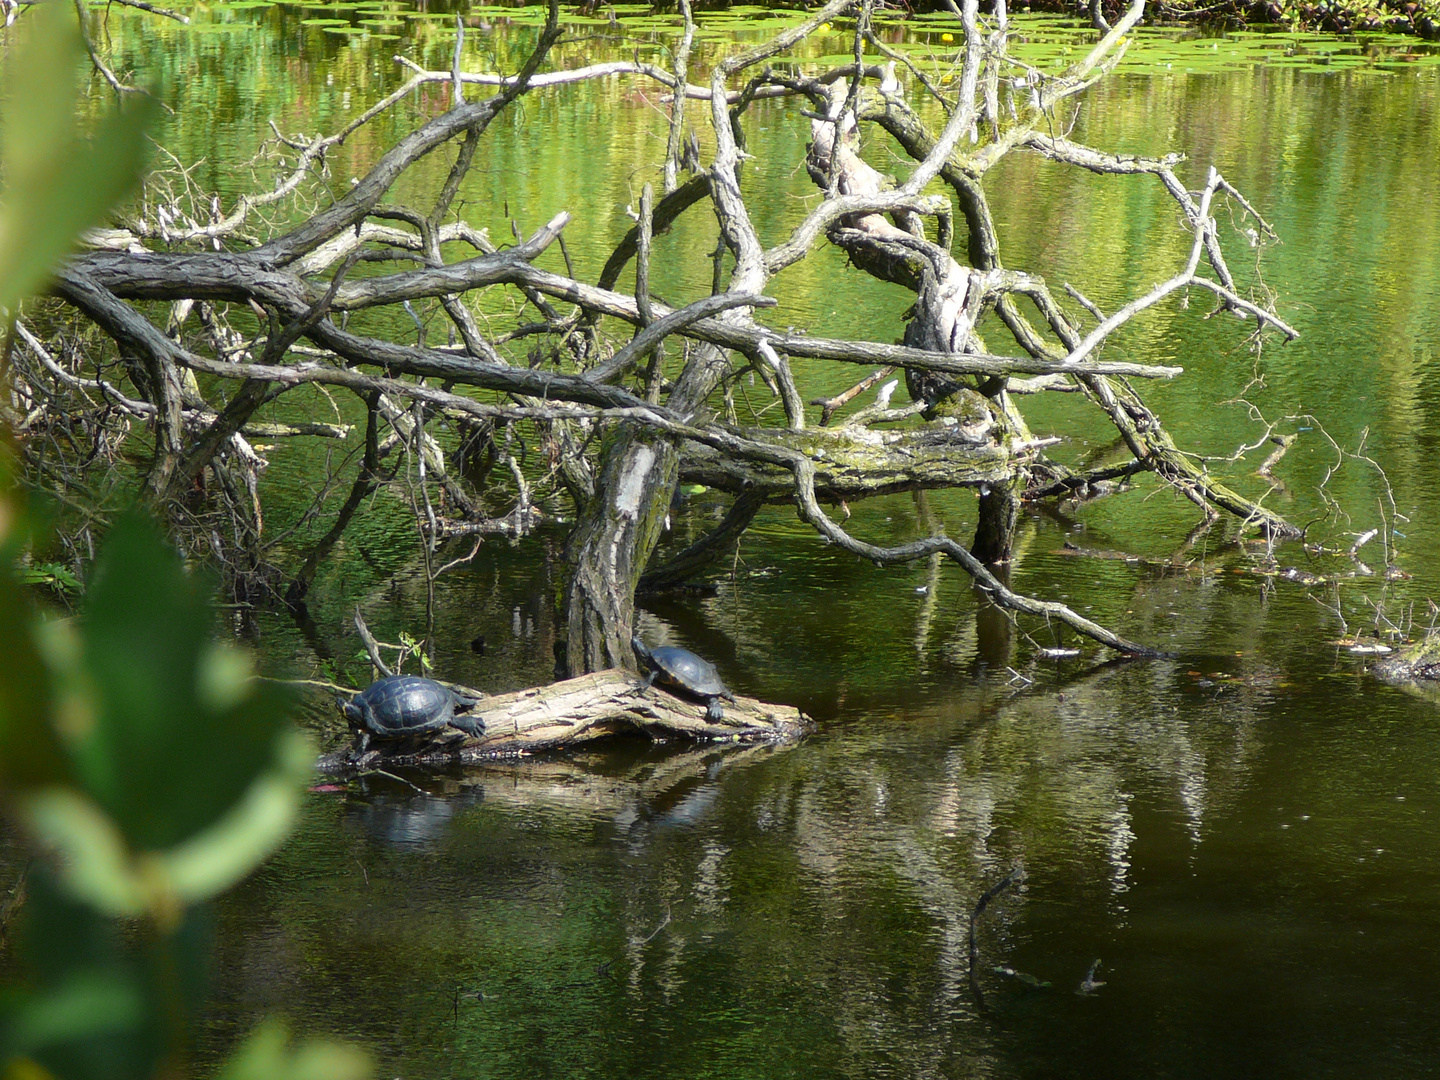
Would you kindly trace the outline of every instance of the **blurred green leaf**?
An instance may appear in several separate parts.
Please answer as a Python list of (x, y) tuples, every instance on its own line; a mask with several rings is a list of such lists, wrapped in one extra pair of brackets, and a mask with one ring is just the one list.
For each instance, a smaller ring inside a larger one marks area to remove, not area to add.
[(75, 112), (82, 47), (73, 19), (74, 11), (59, 3), (34, 4), (27, 13), (28, 41), (7, 51), (0, 123), (6, 141), (0, 148), (0, 173), (6, 181), (0, 204), (0, 307), (13, 310), (15, 303), (39, 289), (56, 262), (68, 251), (75, 237), (136, 185), (142, 170), (146, 146), (143, 133), (157, 107), (153, 97), (136, 95), (123, 112), (105, 118), (89, 141), (78, 138)]
[(223, 708), (212, 708), (226, 676), (213, 670), (212, 615), (208, 586), (197, 576), (186, 575), (177, 555), (160, 541), (152, 525), (135, 513), (119, 519), (107, 540), (84, 606), (84, 666), (96, 695), (94, 728), (73, 744), (76, 768), (88, 793), (110, 814), (132, 847), (157, 851), (169, 848), (215, 824), (273, 761), (279, 730), (290, 709), (291, 692), (277, 684), (251, 681), (244, 697)]
[(69, 788), (53, 787), (33, 793), (21, 803), (24, 821), (32, 836), (58, 857), (60, 874), (72, 896), (111, 916), (142, 916), (162, 901), (151, 894), (163, 883), (152, 881), (136, 871), (122, 835), (102, 809), (79, 792)]
[[(242, 652), (214, 644), (208, 586), (186, 572), (149, 523), (134, 514), (116, 523), (98, 565), (81, 621), (37, 622), (12, 573), (25, 524), (0, 475), (0, 787), (57, 865), (59, 879), (38, 870), (21, 922), (20, 951), (34, 987), (7, 991), (0, 1003), (0, 1074), (7, 1080), (141, 1080), (183, 1069), (187, 1032), (204, 998), (211, 933), (202, 900), (241, 879), (288, 834), (314, 751), (302, 735), (284, 730), (292, 695), (277, 684), (255, 682)], [(8, 310), (38, 288), (72, 241), (138, 180), (144, 153), (143, 129), (156, 104), (145, 98), (103, 122), (88, 142), (77, 135), (76, 106), (81, 48), (65, 4), (29, 6), (21, 32), (10, 32), (0, 93), (0, 306)], [(313, 1041), (292, 1046), (284, 1027), (266, 1025), (244, 1045), (223, 1072), (236, 1080), (360, 1080), (371, 1073), (365, 1056), (342, 1045)], [(73, 591), (81, 584), (64, 565), (44, 563), (21, 571), (27, 581)], [(121, 944), (112, 916), (149, 915), (151, 932)]]
[(253, 679), (244, 653), (211, 642), (213, 615), (204, 581), (188, 574), (144, 518), (132, 515), (120, 519), (107, 539), (80, 621), (58, 620), (45, 624), (38, 654), (56, 675), (55, 725), (73, 762), (79, 788), (55, 782), (21, 791), (18, 805), (30, 833), (55, 855), (70, 894), (113, 916), (151, 916), (168, 926), (186, 906), (209, 898), (243, 878), (279, 845), (290, 830), (314, 755), (307, 739), (284, 724), (292, 704), (289, 688)]
[(15, 489), (12, 481), (13, 447), (6, 433), (0, 430), (0, 794), (32, 785), (59, 782), (68, 775), (68, 766), (49, 719), (51, 712), (50, 683), (33, 630), (35, 618), (26, 596), (9, 571), (30, 539), (33, 525), (27, 502)]
[(188, 1041), (183, 1032), (192, 1030), (209, 1003), (210, 981), (213, 968), (214, 924), (209, 904), (198, 904), (186, 909), (179, 923), (170, 928), (170, 933), (149, 935), (141, 941), (139, 949), (150, 1014), (157, 1023), (166, 1025), (171, 1056), (188, 1053)]
[(297, 731), (286, 731), (277, 742), (278, 767), (256, 779), (240, 801), (211, 828), (163, 854), (161, 861), (176, 896), (187, 904), (213, 896), (241, 880), (264, 860), (288, 836), (300, 803), (301, 786), (313, 770), (315, 750), (309, 740)]
[(43, 864), (35, 864), (28, 878), (28, 897), (22, 912), (18, 941), (19, 951), (31, 973), (43, 985), (57, 985), (73, 975), (113, 961), (119, 957), (119, 942), (114, 924), (89, 907), (73, 899), (60, 889), (53, 873)]
[(33, 838), (58, 857), (61, 877), (70, 895), (109, 915), (119, 917), (153, 916), (166, 924), (186, 906), (207, 900), (241, 880), (277, 848), (289, 833), (299, 806), (301, 786), (313, 767), (314, 748), (300, 732), (286, 731), (276, 740), (276, 766), (259, 776), (245, 793), (216, 823), (169, 850), (133, 852), (110, 817), (93, 801), (71, 788), (53, 787), (35, 791), (21, 801), (22, 816)]
[(36, 785), (59, 782), (68, 776), (69, 769), (50, 719), (52, 702), (48, 675), (31, 629), (35, 618), (19, 588), (6, 572), (0, 569), (0, 789), (22, 789)]
[(249, 654), (236, 646), (215, 642), (201, 655), (197, 678), (197, 697), (202, 707), (214, 712), (222, 711), (239, 705), (251, 693), (254, 671)]
[(28, 1058), (17, 1058), (6, 1063), (3, 1075), (4, 1080), (53, 1080), (53, 1074), (38, 1063)]
[(48, 993), (33, 996), (10, 1020), (7, 1042), (20, 1053), (30, 1053), (50, 1045), (133, 1029), (143, 1021), (145, 1015), (144, 1000), (131, 981), (112, 970), (91, 970), (74, 974)]
[(368, 1057), (356, 1049), (340, 1043), (309, 1039), (291, 1047), (289, 1031), (283, 1023), (272, 1020), (260, 1025), (217, 1074), (216, 1080), (365, 1080), (373, 1074)]
[(21, 922), (18, 946), (34, 985), (3, 1011), (4, 1024), (0, 1032), (0, 1062), (29, 1059), (64, 1080), (141, 1080), (152, 1075), (164, 1051), (152, 978), (123, 951), (117, 927), (88, 906), (74, 901), (60, 890), (47, 871), (36, 872)]

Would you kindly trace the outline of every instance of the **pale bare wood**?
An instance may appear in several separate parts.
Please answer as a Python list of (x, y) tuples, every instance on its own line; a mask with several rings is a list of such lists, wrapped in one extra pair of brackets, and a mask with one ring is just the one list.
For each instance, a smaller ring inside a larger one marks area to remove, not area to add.
[(676, 739), (703, 741), (778, 742), (796, 740), (813, 730), (813, 723), (796, 708), (737, 695), (734, 704), (726, 703), (723, 723), (708, 723), (705, 704), (681, 698), (657, 687), (643, 687), (634, 672), (609, 669), (544, 686), (489, 697), (465, 687), (454, 687), (462, 693), (482, 699), (469, 714), (484, 718), (485, 734), (478, 738), (447, 728), (433, 738), (385, 741), (373, 738), (366, 754), (356, 756), (353, 743), (321, 758), (317, 766), (322, 772), (397, 766), (438, 766), (479, 762), (563, 747), (570, 747), (620, 735), (646, 734), (657, 741)]

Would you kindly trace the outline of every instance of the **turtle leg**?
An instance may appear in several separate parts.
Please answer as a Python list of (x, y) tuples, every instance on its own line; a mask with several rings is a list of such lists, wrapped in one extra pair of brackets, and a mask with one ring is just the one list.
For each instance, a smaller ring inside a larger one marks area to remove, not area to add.
[(370, 734), (368, 730), (362, 728), (357, 730), (356, 749), (358, 754), (364, 754), (368, 748), (370, 738)]
[(719, 723), (723, 722), (724, 716), (723, 706), (721, 704), (721, 699), (717, 696), (713, 696), (709, 698), (706, 714), (706, 720), (711, 723)]
[(484, 719), (478, 716), (469, 715), (465, 716), (457, 716), (450, 721), (450, 725), (474, 737), (482, 737), (485, 733), (486, 727)]

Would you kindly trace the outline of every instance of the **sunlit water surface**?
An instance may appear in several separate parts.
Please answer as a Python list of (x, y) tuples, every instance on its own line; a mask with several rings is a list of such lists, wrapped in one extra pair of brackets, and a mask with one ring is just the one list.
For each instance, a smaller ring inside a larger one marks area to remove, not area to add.
[[(1384, 528), (1365, 552), (1374, 570), (1393, 560), (1414, 578), (1387, 586), (1376, 576), (1311, 587), (1256, 573), (1258, 554), (1231, 549), (1223, 525), (1169, 561), (1197, 520), (1193, 506), (1154, 486), (1024, 526), (1012, 580), (1177, 656), (1152, 663), (1039, 657), (1057, 635), (984, 608), (957, 567), (927, 563), (882, 571), (825, 548), (781, 507), (762, 516), (712, 597), (665, 599), (642, 612), (643, 627), (706, 653), (735, 690), (801, 706), (820, 722), (815, 737), (788, 748), (614, 746), (402, 784), (379, 777), (309, 797), (298, 836), (219, 907), (217, 984), (202, 1053), (216, 1059), (263, 1014), (282, 1012), (302, 1031), (339, 1033), (371, 1048), (385, 1077), (1398, 1077), (1429, 1073), (1440, 1057), (1440, 711), (1376, 681), (1334, 641), (1379, 619), (1423, 627), (1440, 572), (1435, 513), (1440, 360), (1440, 82), (1433, 68), (1411, 74), (1280, 71), (1118, 78), (1084, 98), (1074, 137), (1136, 153), (1188, 152), (1183, 174), (1197, 187), (1212, 161), (1271, 219), (1284, 243), (1264, 250), (1259, 272), (1304, 338), (1253, 360), (1233, 319), (1211, 318), (1205, 296), (1164, 308), (1117, 340), (1110, 355), (1187, 367), (1178, 382), (1144, 389), (1183, 444), (1222, 455), (1263, 434), (1238, 397), (1300, 437), (1268, 502), (1303, 523), (1327, 515), (1317, 488), (1343, 448), (1377, 462), (1347, 460), (1326, 487), (1350, 517), (1320, 520), (1327, 537)], [(167, 135), (229, 185), (273, 116), (285, 126), (329, 130), (399, 81), (384, 42), (337, 41), (272, 15), (242, 33), (119, 38), (137, 70), (164, 70), (181, 106)], [(491, 129), (466, 211), (500, 238), (569, 210), (571, 251), (592, 278), (660, 150), (653, 88), (610, 82), (537, 96)], [(1108, 309), (1175, 272), (1189, 244), (1158, 184), (1080, 175), (1022, 158), (991, 179), (1008, 265), (1079, 285)], [(548, 680), (561, 552), (554, 538), (513, 549), (497, 541), (439, 584), (435, 665), (445, 676), (495, 691)], [(318, 584), (308, 625), (262, 621), (259, 647), (290, 664), (329, 660), (359, 672), (347, 617), (359, 602), (382, 637), (425, 630), (423, 574), (411, 561), (403, 512), (377, 505)], [(831, 335), (895, 339), (908, 301), (823, 253), (774, 285), (782, 306), (766, 318)], [(759, 225), (776, 240), (803, 214), (805, 120), (795, 106), (764, 105), (751, 134)], [(955, 495), (854, 506), (853, 532), (886, 543), (941, 525), (960, 538), (974, 525), (973, 500)], [(659, 289), (677, 301), (708, 290), (714, 217), (702, 213), (657, 243)], [(1070, 397), (1024, 404), (1037, 431), (1079, 432), (1059, 453), (1080, 459), (1111, 436)], [(339, 183), (374, 158), (414, 114), (353, 140), (333, 164)], [(321, 463), (280, 447), (269, 483), (303, 492)], [(724, 503), (704, 495), (676, 509), (677, 540), (702, 532)], [(855, 371), (802, 370), (807, 398), (848, 386)], [(1257, 252), (1232, 235), (1235, 269), (1253, 285)], [(1146, 556), (1132, 562), (1064, 553), (1065, 542)], [(1253, 495), (1262, 450), (1229, 471)], [(974, 916), (979, 898), (1019, 866), (1026, 874)], [(334, 708), (319, 701), (305, 721), (334, 738)], [(1294, 544), (1276, 552), (1280, 565), (1311, 565)], [(440, 39), (426, 62), (449, 63)]]

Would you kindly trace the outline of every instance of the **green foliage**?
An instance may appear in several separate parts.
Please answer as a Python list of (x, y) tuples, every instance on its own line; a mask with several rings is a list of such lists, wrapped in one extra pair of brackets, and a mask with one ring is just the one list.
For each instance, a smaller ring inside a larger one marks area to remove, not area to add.
[[(181, 1067), (196, 1004), (203, 1001), (210, 940), (204, 902), (252, 871), (287, 835), (312, 758), (310, 745), (284, 723), (292, 701), (277, 685), (255, 681), (238, 653), (209, 644), (213, 616), (205, 584), (190, 575), (144, 519), (131, 515), (113, 528), (79, 619), (38, 622), (23, 606), (20, 585), (0, 572), (0, 678), (0, 776), (7, 807), (55, 862), (35, 874), (20, 945), (31, 985), (0, 1003), (0, 1062), (26, 1062), (59, 1077), (147, 1077)], [(311, 1043), (291, 1050), (269, 1028), (245, 1047), (230, 1069), (236, 1075), (356, 1077), (366, 1072), (355, 1052)], [(139, 920), (140, 934), (123, 934), (117, 916)]]
[(1397, 33), (1414, 33), (1434, 38), (1440, 28), (1440, 3), (1435, 0), (1346, 0), (1342, 3), (1337, 0), (1281, 0), (1271, 6), (1281, 20), (1296, 28), (1344, 33), (1382, 30)]
[(352, 1048), (340, 1043), (312, 1040), (292, 1047), (289, 1034), (284, 1025), (274, 1021), (267, 1021), (261, 1025), (232, 1057), (219, 1074), (216, 1080), (272, 1080), (277, 1077), (293, 1080), (345, 1080), (368, 1073), (368, 1068), (362, 1055)]
[[(0, 656), (5, 668), (0, 674), (0, 791), (32, 789), (60, 780), (67, 771), (56, 728), (49, 722), (52, 715), (50, 680), (33, 631), (31, 616), (20, 588), (9, 575), (0, 570)], [(0, 565), (8, 565), (11, 560), (7, 558)]]
[[(33, 875), (19, 945), (31, 985), (0, 998), (0, 1061), (11, 1075), (140, 1079), (181, 1067), (195, 1008), (203, 1000), (210, 934), (204, 901), (240, 879), (272, 851), (288, 832), (313, 752), (283, 723), (292, 703), (276, 685), (253, 681), (239, 653), (209, 644), (213, 616), (204, 582), (190, 576), (145, 520), (133, 515), (119, 521), (109, 538), (79, 620), (38, 621), (28, 610), (15, 576), (0, 571), (0, 793), (41, 849), (59, 857)], [(251, 1039), (226, 1069), (227, 1076), (358, 1077), (367, 1069), (355, 1051), (314, 1042), (290, 1049), (281, 1029), (266, 1026)], [(139, 919), (142, 933), (125, 934), (116, 915)]]
[[(62, 567), (47, 564), (13, 572), (28, 525), (11, 492), (0, 486), (0, 801), (47, 858), (32, 875), (18, 941), (26, 983), (0, 993), (0, 1076), (124, 1080), (183, 1075), (195, 1012), (203, 1002), (211, 947), (206, 901), (250, 873), (288, 835), (314, 751), (285, 721), (293, 705), (288, 691), (253, 678), (245, 655), (214, 643), (210, 583), (187, 570), (147, 520), (132, 513), (112, 528), (78, 620), (41, 620), (26, 605), (22, 581), (78, 590), (79, 582)], [(79, 42), (59, 3), (30, 9), (27, 44), (7, 54), (0, 157), (0, 304), (8, 310), (38, 287), (81, 229), (95, 221), (138, 177), (148, 105), (108, 118), (88, 144), (75, 133)], [(357, 1051), (319, 1041), (291, 1047), (285, 1030), (269, 1023), (256, 1032), (222, 1071), (228, 1079), (350, 1080), (369, 1074)]]
[(82, 587), (80, 579), (67, 567), (58, 563), (48, 562), (21, 567), (16, 572), (17, 579), (23, 584), (47, 587), (63, 595), (78, 594)]
[(77, 133), (74, 116), (83, 52), (78, 36), (66, 21), (66, 7), (60, 4), (36, 4), (28, 13), (30, 37), (24, 48), (8, 51), (2, 95), (7, 105), (3, 126), (4, 142), (0, 149), (0, 175), (5, 176), (5, 195), (0, 207), (0, 306), (11, 311), (19, 300), (37, 290), (80, 231), (96, 222), (106, 210), (133, 188), (140, 175), (145, 145), (143, 131), (157, 105), (151, 97), (141, 97), (122, 113), (107, 117), (88, 141)]
[[(403, 629), (399, 634), (399, 644), (381, 642), (377, 643), (381, 650), (391, 649), (395, 651), (395, 658), (389, 665), (396, 674), (403, 674), (406, 664), (413, 658), (419, 667), (421, 674), (428, 675), (432, 672), (433, 664), (427, 650), (427, 641), (425, 637), (418, 637)], [(359, 649), (352, 655), (368, 671), (374, 671), (369, 653), (364, 649)], [(345, 681), (335, 675), (332, 666), (326, 669), (325, 677), (335, 681)]]
[(114, 527), (84, 606), (85, 634), (80, 667), (70, 684), (104, 688), (88, 725), (71, 740), (72, 758), (82, 785), (134, 843), (145, 848), (167, 848), (212, 825), (240, 798), (273, 754), (284, 714), (284, 696), (277, 684), (254, 684), (236, 657), (208, 644), (212, 616), (207, 588), (183, 571), (175, 557), (164, 550), (146, 523), (133, 516)]
[(423, 673), (427, 673), (431, 670), (432, 664), (428, 655), (425, 650), (425, 642), (423, 638), (418, 638), (406, 631), (401, 631), (400, 636), (401, 650), (394, 669), (399, 673), (406, 659), (413, 655), (417, 660)]
[[(34, 1062), (56, 1076), (109, 1076), (121, 1080), (142, 1080), (165, 1054), (164, 1018), (184, 1011), (184, 1002), (199, 1000), (205, 972), (195, 961), (205, 955), (203, 948), (176, 949), (176, 959), (182, 961), (169, 981), (149, 977), (166, 961), (154, 942), (135, 950), (124, 949), (116, 925), (89, 906), (76, 901), (58, 887), (49, 873), (42, 872), (32, 885), (26, 920), (19, 944), (34, 985), (30, 993), (16, 996), (8, 1005), (2, 1045), (12, 1064), (17, 1058)], [(194, 915), (174, 940), (204, 942), (204, 928)]]

